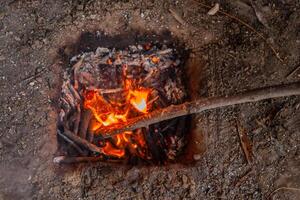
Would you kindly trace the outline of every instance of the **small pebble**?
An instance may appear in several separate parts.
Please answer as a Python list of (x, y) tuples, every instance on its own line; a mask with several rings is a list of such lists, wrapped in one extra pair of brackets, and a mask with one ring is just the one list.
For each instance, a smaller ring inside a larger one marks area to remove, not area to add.
[(196, 161), (201, 159), (201, 155), (199, 154), (194, 154), (193, 157), (194, 160)]
[(17, 41), (21, 41), (21, 38), (17, 36), (16, 36), (13, 38)]

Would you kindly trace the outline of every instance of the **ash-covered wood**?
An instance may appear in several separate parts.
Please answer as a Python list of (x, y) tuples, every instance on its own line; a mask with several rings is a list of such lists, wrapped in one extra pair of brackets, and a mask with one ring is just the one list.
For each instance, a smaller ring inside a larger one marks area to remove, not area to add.
[[(111, 104), (112, 107), (122, 105), (126, 101), (128, 89), (126, 86), (126, 80), (130, 80), (135, 88), (146, 88), (151, 90), (147, 104), (151, 106), (149, 112), (166, 107), (171, 105), (183, 103), (187, 96), (183, 80), (183, 72), (181, 60), (175, 49), (169, 48), (164, 45), (142, 44), (144, 45), (132, 45), (125, 49), (119, 50), (100, 47), (94, 52), (87, 52), (72, 58), (70, 62), (72, 66), (64, 75), (64, 84), (63, 82), (60, 102), (61, 110), (59, 114), (58, 127), (60, 127), (62, 136), (73, 141), (73, 143), (90, 151), (90, 156), (106, 154), (105, 157), (109, 159), (111, 157), (101, 150), (109, 143), (115, 148), (116, 140), (115, 136), (108, 136), (103, 132), (101, 128), (94, 130), (94, 124), (98, 122), (93, 112), (83, 106), (86, 92), (91, 91), (96, 92), (103, 97), (104, 101)], [(127, 138), (132, 144), (136, 146), (135, 149), (125, 147), (126, 154), (123, 158), (134, 160), (138, 157), (144, 160), (151, 160), (154, 162), (162, 162), (175, 159), (182, 149), (184, 142), (186, 128), (182, 125), (185, 119), (176, 119), (151, 125), (145, 129), (133, 130), (133, 134)], [(147, 146), (141, 146), (137, 137), (143, 137)], [(140, 113), (131, 113), (132, 117), (142, 116)], [(78, 156), (83, 156), (81, 152), (77, 150)], [(117, 159), (113, 155), (112, 160)]]

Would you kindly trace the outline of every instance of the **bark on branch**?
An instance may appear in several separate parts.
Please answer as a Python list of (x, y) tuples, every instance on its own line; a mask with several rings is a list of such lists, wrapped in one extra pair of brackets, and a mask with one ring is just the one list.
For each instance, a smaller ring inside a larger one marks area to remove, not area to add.
[(289, 84), (286, 85), (274, 86), (247, 91), (242, 93), (231, 96), (217, 97), (205, 98), (189, 102), (184, 103), (179, 105), (173, 105), (162, 109), (156, 110), (148, 114), (138, 117), (132, 119), (127, 123), (123, 125), (122, 124), (111, 127), (109, 129), (100, 131), (106, 133), (107, 137), (111, 137), (113, 135), (127, 131), (133, 130), (139, 128), (146, 127), (152, 124), (178, 117), (191, 114), (198, 113), (208, 110), (218, 108), (240, 104), (259, 101), (267, 99), (275, 98), (284, 97), (295, 95), (300, 95), (300, 82)]

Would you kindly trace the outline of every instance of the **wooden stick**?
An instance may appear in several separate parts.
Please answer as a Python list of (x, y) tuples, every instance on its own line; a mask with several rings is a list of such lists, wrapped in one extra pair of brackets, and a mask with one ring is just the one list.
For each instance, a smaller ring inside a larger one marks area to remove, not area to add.
[(299, 65), (291, 71), (286, 77), (286, 78), (290, 78), (300, 69), (300, 65)]
[(127, 131), (133, 130), (166, 120), (186, 115), (203, 112), (204, 111), (233, 105), (259, 101), (267, 99), (275, 98), (284, 97), (295, 95), (300, 95), (300, 82), (296, 83), (288, 84), (287, 85), (275, 86), (265, 88), (257, 89), (245, 92), (235, 95), (231, 96), (217, 97), (205, 98), (197, 100), (191, 102), (187, 102), (179, 105), (172, 105), (168, 107), (161, 109), (156, 110), (148, 114), (131, 119), (125, 124), (119, 124), (109, 128), (105, 130), (99, 130), (105, 132), (109, 136), (113, 136), (113, 135)]
[[(121, 163), (124, 161), (122, 160), (107, 160), (102, 157), (103, 156), (95, 157), (84, 157), (86, 156), (78, 157), (74, 157), (62, 156), (58, 156), (53, 158), (53, 162), (57, 164), (70, 164), (74, 163), (91, 162), (104, 162), (109, 165), (113, 165), (112, 166), (115, 164)], [(116, 165), (114, 166), (118, 166), (120, 165)]]
[(75, 143), (73, 141), (63, 134), (58, 130), (57, 133), (58, 135), (72, 146), (82, 155), (83, 155), (85, 154), (83, 150)]
[(80, 137), (86, 139), (87, 137), (88, 128), (91, 120), (93, 116), (92, 112), (93, 111), (89, 110), (84, 109), (82, 113), (80, 125), (79, 134)]
[(54, 157), (53, 162), (59, 164), (68, 164), (75, 163), (86, 162), (90, 162), (103, 161), (103, 157), (76, 157), (60, 156), (56, 156), (58, 157)]
[(75, 112), (76, 117), (74, 122), (74, 126), (73, 130), (74, 134), (78, 135), (80, 120), (81, 122), (81, 109), (80, 104), (77, 104), (76, 108), (77, 106), (76, 114)]
[(91, 143), (90, 143), (86, 140), (81, 138), (70, 131), (65, 127), (64, 129), (64, 133), (62, 133), (72, 140), (78, 144), (82, 145), (83, 146), (89, 150), (93, 152), (99, 153), (102, 154), (102, 149), (95, 145)]

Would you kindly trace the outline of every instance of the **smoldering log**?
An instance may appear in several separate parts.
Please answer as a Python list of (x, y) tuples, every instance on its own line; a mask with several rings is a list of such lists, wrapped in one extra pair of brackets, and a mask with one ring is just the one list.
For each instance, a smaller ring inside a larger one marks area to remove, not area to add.
[(246, 103), (255, 102), (267, 99), (285, 97), (296, 95), (300, 95), (300, 82), (284, 85), (267, 87), (248, 91), (235, 95), (230, 96), (218, 97), (205, 98), (177, 105), (172, 105), (168, 107), (161, 109), (156, 110), (146, 115), (140, 116), (129, 120), (125, 125), (120, 124), (109, 128), (110, 129), (105, 130), (106, 134), (111, 136), (125, 131), (129, 131), (144, 127), (163, 121), (186, 115), (203, 112), (204, 111), (233, 105)]

